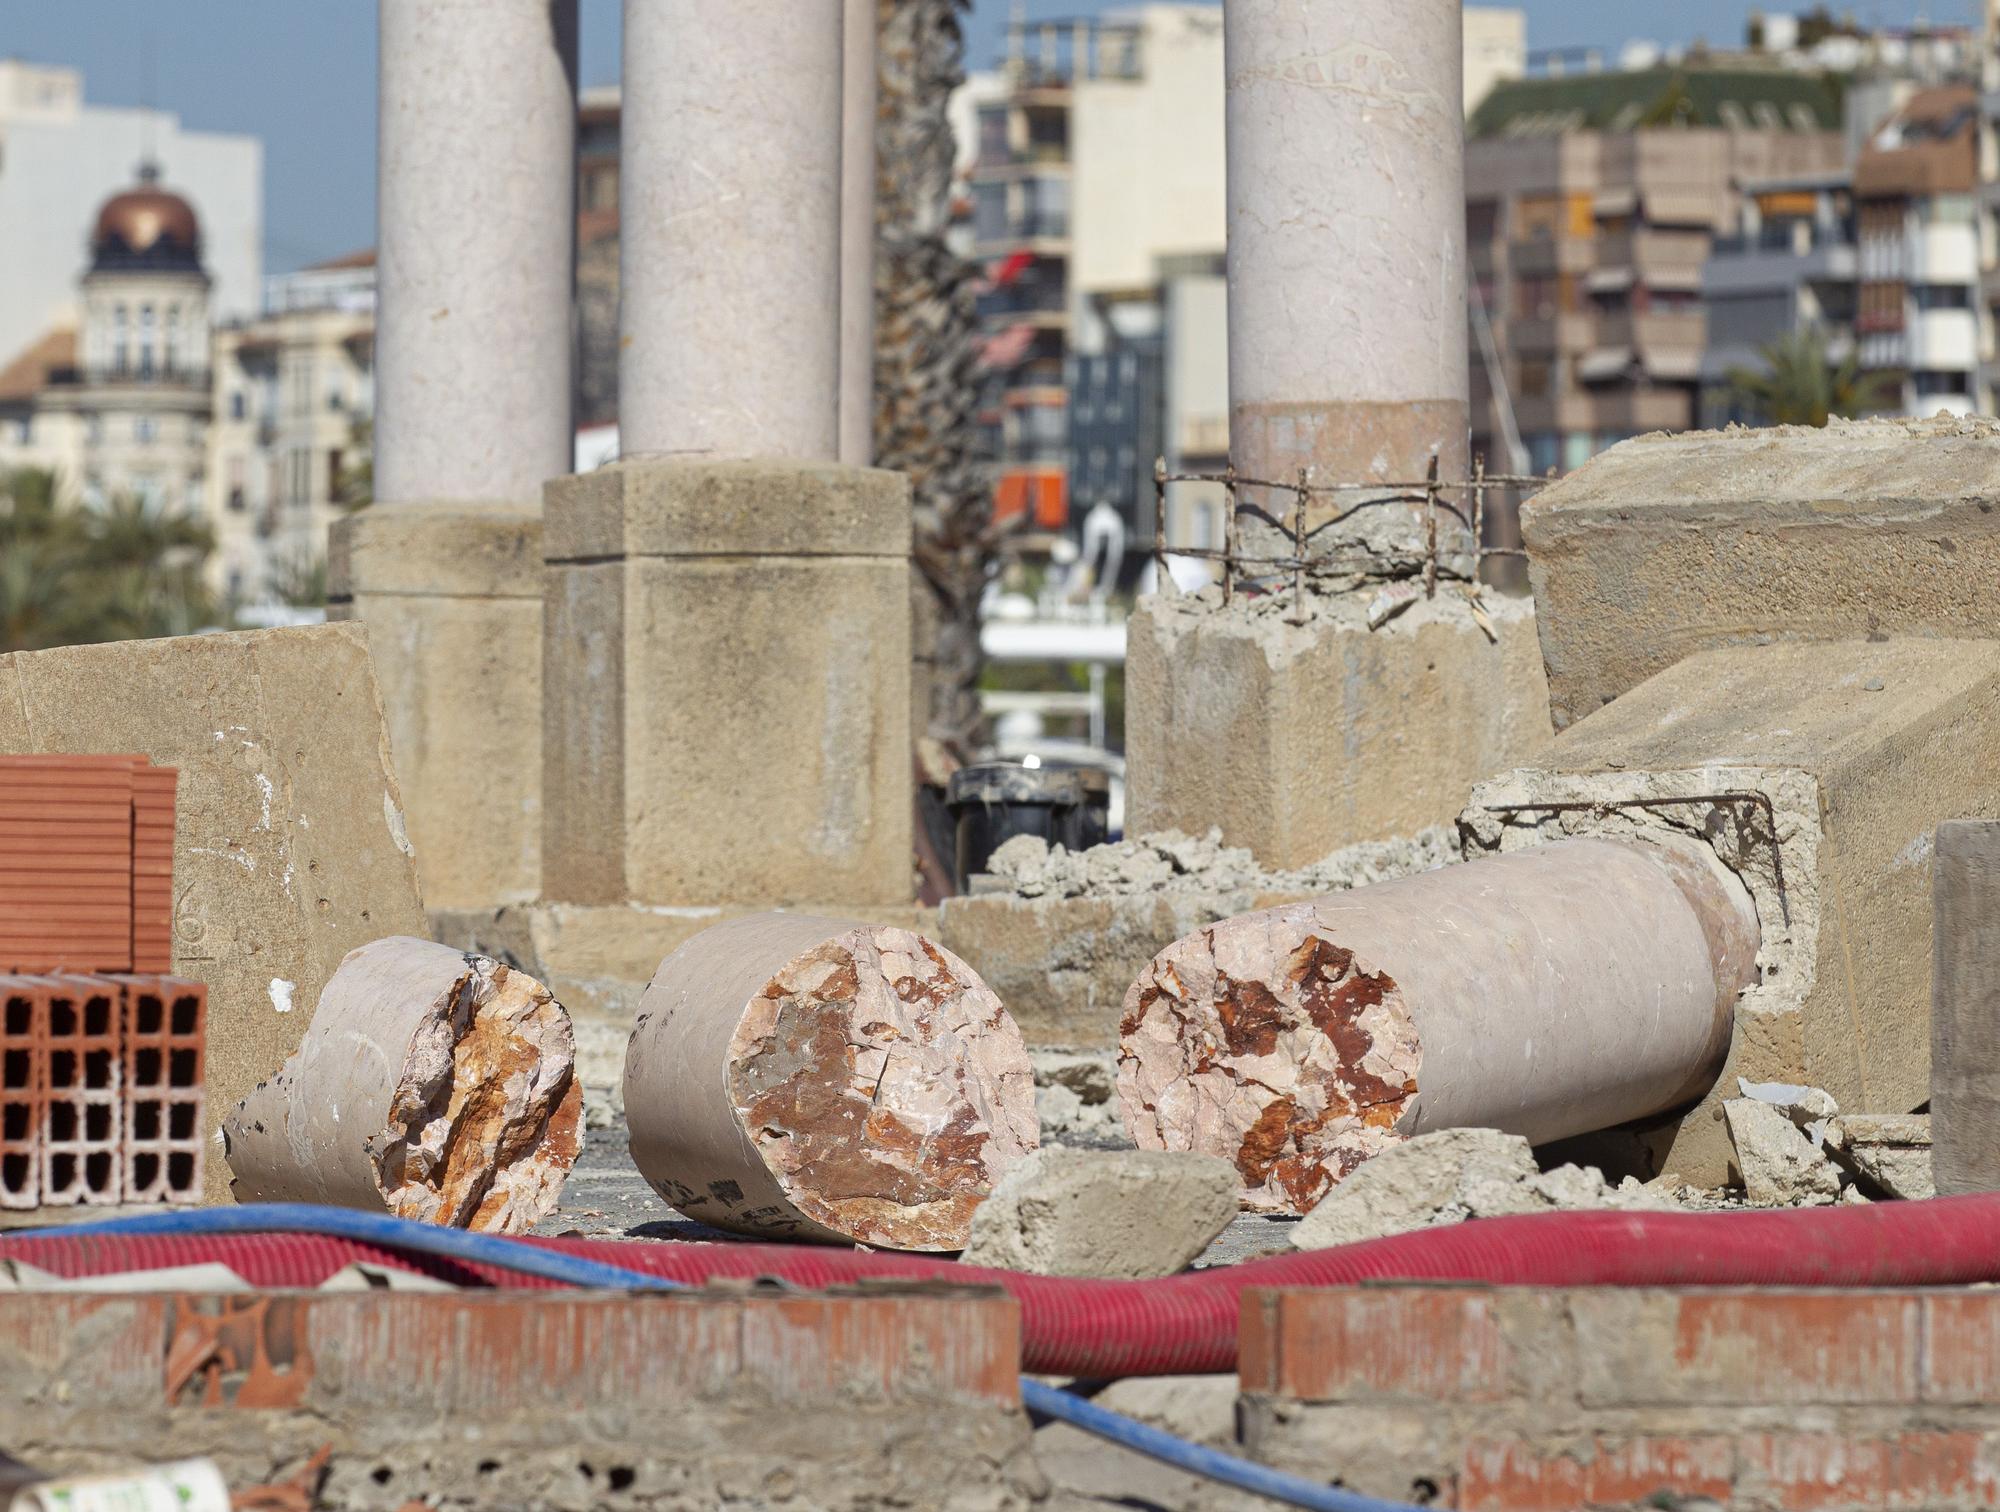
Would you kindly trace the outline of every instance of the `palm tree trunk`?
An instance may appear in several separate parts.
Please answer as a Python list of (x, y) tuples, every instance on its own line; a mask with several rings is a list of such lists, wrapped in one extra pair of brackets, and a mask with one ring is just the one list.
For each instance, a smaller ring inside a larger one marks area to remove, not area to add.
[(946, 104), (963, 75), (961, 17), (970, 0), (880, 0), (876, 297), (875, 444), (877, 465), (905, 472), (911, 479), (915, 517), (914, 692), (920, 771), (933, 783), (970, 756), (980, 736), (978, 604), (995, 550), (990, 499), (973, 461), (976, 353), (975, 268), (947, 246), (955, 147)]

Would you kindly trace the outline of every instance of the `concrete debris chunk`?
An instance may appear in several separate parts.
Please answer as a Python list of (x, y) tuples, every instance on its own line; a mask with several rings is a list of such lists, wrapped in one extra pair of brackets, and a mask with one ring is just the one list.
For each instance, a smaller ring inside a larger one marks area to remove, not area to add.
[(1900, 1115), (1846, 1115), (1834, 1121), (1831, 1139), (1839, 1162), (1890, 1197), (1918, 1200), (1936, 1196), (1930, 1117), (1923, 1114)]
[(1089, 1151), (1053, 1146), (1034, 1152), (1013, 1167), (974, 1216), (962, 1262), (1040, 1274), (1117, 1279), (1144, 1279), (1176, 1274), (1201, 1255), (1237, 1213), (1236, 1174), (1229, 1162), (1206, 1156), (1143, 1151)]
[(1813, 1206), (1833, 1203), (1840, 1198), (1841, 1183), (1837, 1167), (1778, 1106), (1755, 1098), (1726, 1099), (1723, 1109), (1747, 1196), (1752, 1204), (1762, 1206)]
[(1614, 1189), (1596, 1168), (1567, 1165), (1541, 1173), (1527, 1139), (1485, 1128), (1458, 1128), (1417, 1136), (1377, 1154), (1336, 1187), (1291, 1233), (1291, 1243), (1301, 1251), (1327, 1248), (1475, 1219), (1562, 1210), (1667, 1208), (1674, 1204), (1630, 1178)]
[(656, 1192), (686, 1217), (752, 1235), (917, 1250), (959, 1250), (967, 1240), (974, 1211), (1003, 1174), (1038, 1143), (1033, 1072), (1018, 1030), (997, 997), (965, 963), (909, 929), (769, 912), (727, 921), (691, 937), (661, 963), (640, 1004), (626, 1059), (625, 1100), (634, 1162)]
[(391, 937), (351, 951), (327, 984), (301, 1046), (277, 1075), (244, 1098), (224, 1122), (225, 1151), (239, 1201), (305, 1201), (376, 1210), (423, 1222), (502, 1233), (523, 1233), (554, 1208), (581, 1147), (582, 1088), (574, 1073), (574, 1040), (568, 1015), (539, 982), (498, 962), (413, 937)]
[(1038, 1116), (1044, 1140), (1070, 1134), (1122, 1137), (1116, 1101), (1115, 1065), (1108, 1055), (1043, 1050), (1029, 1052), (1036, 1079)]

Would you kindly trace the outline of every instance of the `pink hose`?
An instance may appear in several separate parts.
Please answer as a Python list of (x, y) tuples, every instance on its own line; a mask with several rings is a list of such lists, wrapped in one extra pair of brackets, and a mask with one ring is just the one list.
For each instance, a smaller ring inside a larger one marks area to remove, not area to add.
[[(942, 1260), (811, 1247), (569, 1240), (524, 1240), (692, 1285), (714, 1278), (775, 1277), (809, 1289), (883, 1276), (999, 1284), (1022, 1305), (1025, 1371), (1092, 1378), (1229, 1371), (1235, 1368), (1239, 1294), (1247, 1288), (1330, 1286), (1396, 1278), (1532, 1286), (1711, 1286), (1870, 1287), (1948, 1285), (2000, 1280), (2000, 1194), (1868, 1206), (1713, 1214), (1604, 1212), (1484, 1220), (1329, 1250), (1284, 1255), (1147, 1282), (1070, 1280), (967, 1267)], [(288, 1234), (194, 1237), (65, 1236), (57, 1229), (0, 1239), (0, 1255), (71, 1277), (219, 1261), (259, 1288), (311, 1287), (355, 1260), (422, 1270), (464, 1283), (547, 1285), (493, 1268), (422, 1259), (347, 1240)]]

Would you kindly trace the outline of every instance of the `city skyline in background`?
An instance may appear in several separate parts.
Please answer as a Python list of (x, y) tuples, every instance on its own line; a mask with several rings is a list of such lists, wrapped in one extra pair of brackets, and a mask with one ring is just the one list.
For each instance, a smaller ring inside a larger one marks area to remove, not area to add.
[[(365, 247), (374, 241), (375, 30), (371, 6), (271, 7), (230, 0), (178, 17), (174, 28), (162, 27), (145, 0), (91, 0), (66, 7), (11, 7), (0, 21), (0, 56), (81, 69), (87, 98), (95, 104), (156, 107), (179, 114), (185, 128), (259, 136), (265, 149), (265, 270), (291, 271)], [(1739, 42), (1751, 7), (1740, 0), (1683, 0), (1669, 11), (1641, 0), (1512, 0), (1526, 13), (1530, 48), (1616, 47), (1635, 36), (1670, 44)], [(584, 87), (618, 82), (620, 0), (580, 0), (582, 38), (579, 76)], [(1905, 25), (1921, 18), (1937, 24), (1974, 24), (1978, 0), (1852, 0), (1829, 7), (1868, 26)], [(967, 24), (967, 67), (992, 67), (1000, 55), (1013, 0), (976, 0)], [(1027, 18), (1104, 13), (1130, 0), (1026, 0)]]

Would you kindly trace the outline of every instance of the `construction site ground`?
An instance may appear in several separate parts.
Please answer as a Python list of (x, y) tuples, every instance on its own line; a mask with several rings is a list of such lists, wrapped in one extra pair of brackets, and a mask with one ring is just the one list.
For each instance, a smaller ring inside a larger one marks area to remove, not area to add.
[[(626, 1126), (621, 1117), (613, 1126), (588, 1129), (583, 1150), (564, 1187), (560, 1206), (532, 1230), (541, 1235), (573, 1234), (588, 1238), (651, 1241), (751, 1242), (740, 1237), (682, 1217), (651, 1190), (630, 1159)], [(1196, 1263), (1202, 1265), (1231, 1264), (1289, 1246), (1288, 1233), (1298, 1220), (1245, 1214), (1232, 1222)], [(1067, 1134), (1064, 1144), (1104, 1148), (1131, 1148), (1123, 1139)]]

